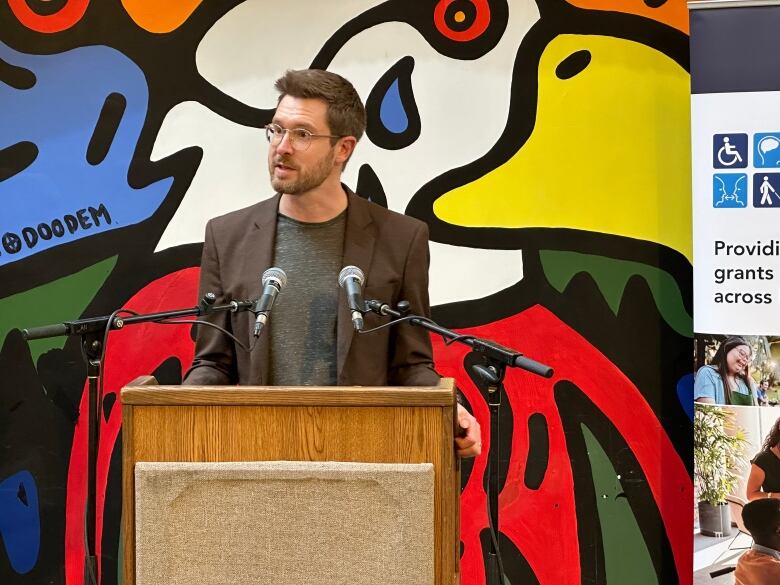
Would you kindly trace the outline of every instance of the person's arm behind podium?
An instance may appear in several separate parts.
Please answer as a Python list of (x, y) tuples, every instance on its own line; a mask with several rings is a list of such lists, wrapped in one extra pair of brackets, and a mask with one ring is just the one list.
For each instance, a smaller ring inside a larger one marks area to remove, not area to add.
[[(429, 332), (424, 328), (405, 323), (394, 327), (391, 332), (388, 371), (388, 381), (390, 385), (407, 386), (437, 386), (440, 377), (434, 368), (432, 345)], [(409, 301), (411, 313), (430, 318), (431, 314), (428, 287), (428, 274), (430, 259), (428, 240), (428, 226), (420, 221), (419, 227), (413, 235), (406, 260), (401, 288), (398, 299)]]
[[(233, 341), (222, 332), (211, 327), (196, 325), (196, 342), (194, 359), (182, 382), (183, 385), (226, 385), (236, 383), (235, 368), (235, 347)], [(210, 291), (216, 295), (218, 304), (226, 302), (222, 288), (220, 273), (220, 264), (211, 221), (206, 225), (198, 294), (200, 299)], [(231, 332), (230, 312), (223, 311), (200, 317), (199, 319), (208, 321)]]
[[(424, 328), (402, 323), (394, 329), (390, 344), (391, 352), (389, 368), (389, 381), (391, 385), (420, 386), (436, 386), (441, 376), (435, 371), (430, 333)], [(400, 299), (409, 301), (412, 313), (430, 318), (431, 314), (428, 287), (428, 273), (430, 261), (427, 224), (422, 224), (414, 235), (406, 262)], [(457, 423), (461, 430), (455, 438), (457, 454), (461, 457), (473, 457), (481, 454), (481, 429), (477, 419), (459, 403), (457, 407)]]

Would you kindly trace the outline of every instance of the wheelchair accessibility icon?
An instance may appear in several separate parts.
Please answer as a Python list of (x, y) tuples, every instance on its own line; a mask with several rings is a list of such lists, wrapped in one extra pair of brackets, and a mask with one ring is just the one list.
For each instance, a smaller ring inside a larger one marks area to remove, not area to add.
[(739, 162), (742, 162), (743, 160), (738, 151), (730, 142), (728, 136), (723, 138), (724, 145), (718, 150), (718, 159), (721, 164), (725, 166), (732, 166)]
[(716, 168), (745, 168), (747, 165), (747, 144), (748, 146), (747, 134), (716, 134), (713, 138), (713, 166)]

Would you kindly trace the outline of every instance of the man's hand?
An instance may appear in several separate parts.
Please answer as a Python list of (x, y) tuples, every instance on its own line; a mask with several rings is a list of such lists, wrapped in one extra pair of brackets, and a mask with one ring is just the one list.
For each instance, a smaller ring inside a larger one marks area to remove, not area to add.
[(456, 436), (455, 441), (457, 449), (457, 455), (461, 457), (475, 457), (481, 453), (481, 431), (480, 426), (476, 418), (467, 411), (462, 405), (457, 404), (457, 423), (458, 427), (456, 435), (464, 433), (463, 436)]

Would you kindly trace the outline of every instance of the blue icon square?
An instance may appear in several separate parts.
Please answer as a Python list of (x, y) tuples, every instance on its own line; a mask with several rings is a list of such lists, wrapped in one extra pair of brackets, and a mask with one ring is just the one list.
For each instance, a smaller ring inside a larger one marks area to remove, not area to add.
[(753, 139), (753, 165), (757, 168), (776, 168), (780, 167), (780, 132), (774, 132), (768, 133), (755, 133)]
[(766, 172), (762, 173), (757, 173), (753, 175), (753, 206), (757, 208), (780, 208), (780, 173), (775, 173)]
[(717, 173), (713, 175), (713, 207), (718, 208), (743, 208), (747, 207), (747, 175), (743, 173)]
[(743, 168), (747, 167), (748, 143), (748, 135), (745, 133), (738, 133), (734, 134), (715, 134), (713, 137), (713, 168)]

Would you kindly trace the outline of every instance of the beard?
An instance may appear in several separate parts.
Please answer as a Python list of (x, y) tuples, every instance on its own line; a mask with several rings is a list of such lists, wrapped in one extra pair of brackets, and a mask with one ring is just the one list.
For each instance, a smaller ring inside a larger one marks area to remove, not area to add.
[(283, 179), (275, 177), (274, 172), (274, 165), (283, 163), (286, 167), (290, 164), (289, 157), (277, 156), (269, 163), (269, 169), (271, 186), (276, 192), (293, 195), (304, 193), (320, 186), (328, 177), (333, 170), (333, 162), (335, 157), (335, 153), (334, 149), (330, 149), (327, 154), (323, 157), (311, 167), (307, 169), (302, 169), (296, 166), (290, 166), (297, 173), (297, 178)]

